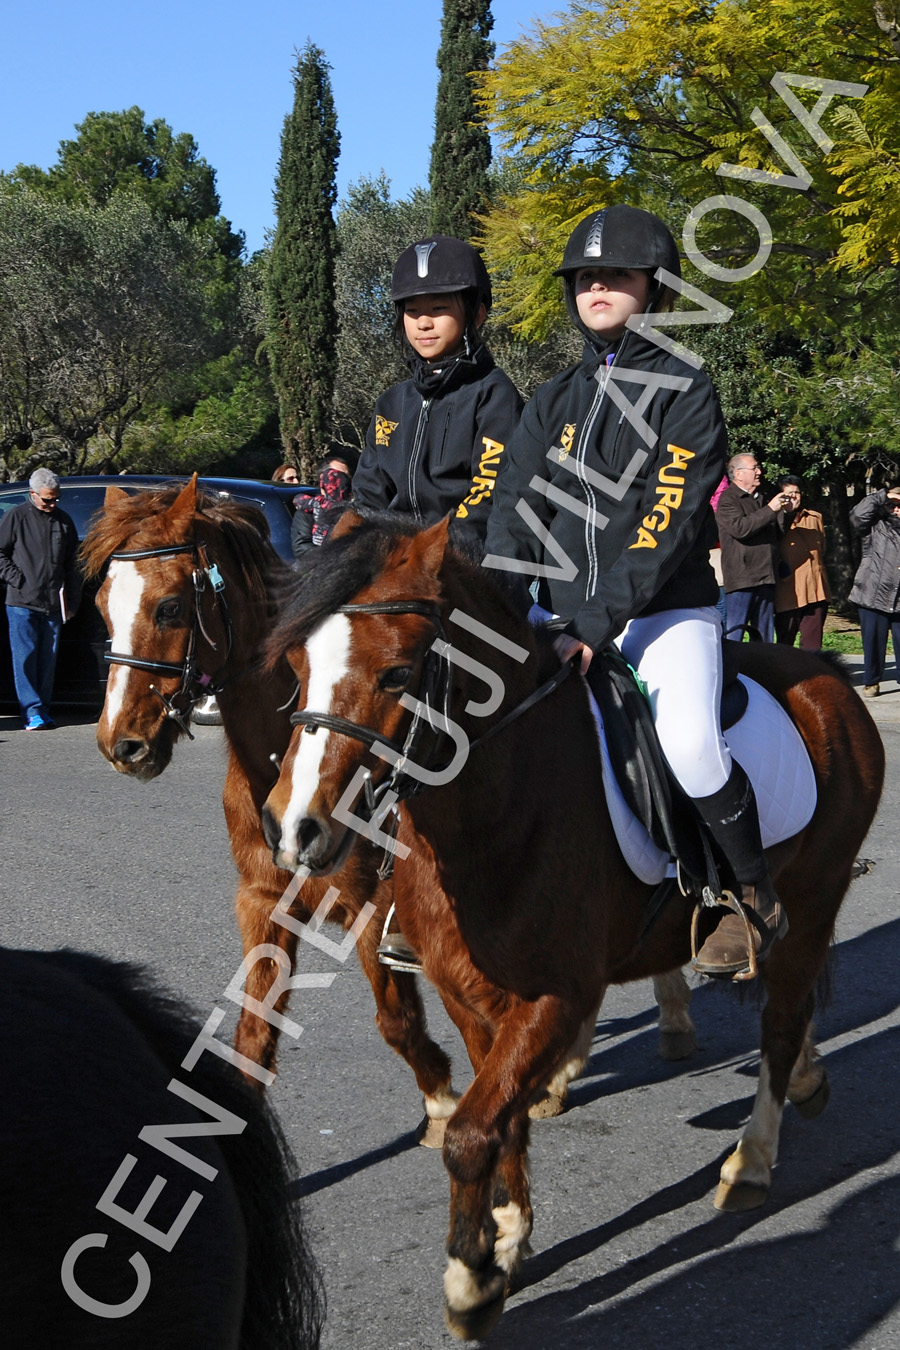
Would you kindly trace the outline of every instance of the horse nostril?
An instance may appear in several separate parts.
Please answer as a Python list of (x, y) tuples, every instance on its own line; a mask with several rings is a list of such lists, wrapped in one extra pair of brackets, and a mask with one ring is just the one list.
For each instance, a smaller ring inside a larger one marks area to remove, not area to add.
[(314, 865), (327, 855), (331, 840), (330, 831), (324, 823), (313, 817), (305, 817), (300, 823), (298, 829), (298, 852), (300, 857), (304, 862)]
[(114, 761), (123, 764), (134, 764), (146, 757), (149, 752), (149, 746), (146, 741), (138, 739), (123, 739), (116, 742), (113, 748), (112, 756)]
[(276, 820), (274, 814), (268, 806), (264, 804), (261, 814), (261, 821), (264, 837), (268, 846), (273, 852), (280, 846), (280, 825)]

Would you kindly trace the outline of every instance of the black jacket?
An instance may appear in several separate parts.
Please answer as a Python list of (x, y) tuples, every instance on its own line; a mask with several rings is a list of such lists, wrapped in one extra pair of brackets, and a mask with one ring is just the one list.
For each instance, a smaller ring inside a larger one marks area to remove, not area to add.
[(512, 381), (498, 368), (483, 345), (472, 358), (461, 358), (449, 365), (444, 380), (422, 362), (414, 378), (394, 386), (378, 399), (363, 454), (353, 479), (354, 503), (363, 508), (406, 512), (425, 524), (433, 524), (451, 512), (483, 538), (497, 474), (503, 452), (521, 414), (522, 401)]
[(59, 590), (65, 586), (68, 617), (72, 616), (80, 603), (82, 581), (77, 562), (78, 539), (75, 525), (71, 518), (57, 506), (52, 512), (42, 512), (28, 500), (4, 513), (0, 525), (0, 579), (7, 585), (6, 604), (35, 610), (58, 617), (60, 612)]
[(885, 488), (867, 496), (854, 507), (850, 514), (851, 525), (862, 538), (862, 557), (849, 597), (852, 602), (865, 608), (895, 614), (900, 608), (900, 520), (892, 516)]
[[(722, 477), (726, 456), (726, 434), (718, 400), (707, 377), (636, 333), (620, 341), (621, 355), (608, 362), (613, 350), (587, 348), (582, 362), (540, 387), (525, 409), (502, 466), (488, 531), (486, 554), (523, 560), (528, 577), (541, 576), (541, 602), (570, 621), (567, 629), (594, 650), (610, 644), (633, 616), (665, 609), (716, 604), (719, 592), (708, 556), (716, 534), (709, 500)], [(537, 535), (550, 531), (547, 548)]]

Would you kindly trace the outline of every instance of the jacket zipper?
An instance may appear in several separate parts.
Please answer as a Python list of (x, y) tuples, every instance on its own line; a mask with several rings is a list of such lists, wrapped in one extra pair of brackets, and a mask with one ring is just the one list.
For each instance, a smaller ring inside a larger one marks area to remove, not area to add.
[(408, 467), (408, 494), (413, 514), (418, 518), (420, 516), (415, 488), (415, 477), (428, 423), (431, 403), (431, 398), (423, 399), (422, 407), (420, 411)]
[[(597, 387), (592, 403), (578, 439), (575, 458), (579, 469), (584, 466), (588, 441), (604, 397), (611, 367), (607, 364), (602, 381), (597, 381)], [(597, 551), (593, 528), (589, 519), (585, 519), (584, 531), (586, 556), (588, 560), (588, 570), (585, 582), (585, 600), (590, 599), (594, 592), (597, 576)], [(593, 488), (585, 476), (579, 471), (577, 476), (582, 484), (588, 503), (589, 510), (594, 514), (597, 510), (597, 499)]]

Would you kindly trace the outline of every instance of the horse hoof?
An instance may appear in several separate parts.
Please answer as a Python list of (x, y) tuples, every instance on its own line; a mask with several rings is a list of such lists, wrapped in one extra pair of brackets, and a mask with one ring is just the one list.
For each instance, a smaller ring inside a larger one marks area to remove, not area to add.
[(660, 1032), (658, 1046), (658, 1057), (665, 1061), (678, 1061), (692, 1056), (696, 1050), (696, 1036), (694, 1031), (686, 1032), (666, 1032)]
[(415, 1131), (415, 1136), (419, 1145), (425, 1148), (442, 1150), (447, 1122), (447, 1118), (431, 1118), (426, 1114)]
[(502, 1314), (505, 1302), (505, 1294), (501, 1294), (498, 1298), (469, 1310), (452, 1309), (446, 1301), (444, 1312), (446, 1326), (455, 1339), (474, 1341), (484, 1339), (496, 1324)]
[(724, 1212), (744, 1212), (762, 1206), (768, 1198), (768, 1187), (760, 1184), (745, 1182), (730, 1184), (722, 1182), (718, 1186), (714, 1199), (715, 1208)]
[(814, 1119), (823, 1112), (828, 1103), (830, 1096), (830, 1088), (827, 1075), (823, 1073), (822, 1081), (812, 1095), (801, 1102), (792, 1102), (796, 1110), (806, 1119)]
[(530, 1107), (528, 1111), (529, 1118), (533, 1120), (553, 1118), (562, 1114), (565, 1108), (564, 1099), (556, 1094), (547, 1093)]

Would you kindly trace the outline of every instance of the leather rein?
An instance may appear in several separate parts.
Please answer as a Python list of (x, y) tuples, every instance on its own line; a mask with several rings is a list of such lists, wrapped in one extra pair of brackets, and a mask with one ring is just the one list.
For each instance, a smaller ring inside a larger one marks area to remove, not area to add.
[[(188, 554), (192, 555), (193, 614), (184, 661), (180, 664), (142, 658), (134, 655), (110, 651), (103, 655), (106, 662), (181, 679), (181, 684), (170, 699), (152, 683), (149, 688), (162, 701), (166, 717), (174, 720), (190, 739), (194, 739), (189, 726), (190, 716), (196, 704), (209, 694), (218, 693), (224, 685), (222, 675), (233, 648), (233, 624), (225, 593), (225, 582), (215, 562), (210, 560), (204, 544), (193, 541), (182, 544), (143, 550), (117, 552), (110, 555), (110, 561), (137, 561)], [(212, 589), (214, 607), (220, 610), (225, 633), (225, 653), (219, 672), (212, 676), (199, 672), (195, 659), (198, 635), (202, 635), (214, 652), (218, 650), (204, 623), (202, 609), (203, 596), (208, 587)]]
[[(445, 771), (453, 759), (438, 767), (434, 762), (440, 737), (449, 721), (453, 663), (448, 655), (449, 647), (443, 640), (441, 652), (430, 646), (426, 653), (413, 717), (402, 745), (372, 728), (332, 714), (301, 710), (291, 714), (290, 722), (313, 736), (320, 727), (357, 740), (370, 747), (382, 746), (392, 752), (393, 765), (389, 774), (376, 786), (370, 770), (364, 769), (363, 791), (366, 814), (360, 818), (367, 821), (372, 818), (387, 795), (393, 793), (397, 802), (416, 796), (426, 784), (422, 776), (413, 776), (404, 769), (408, 762), (418, 763), (417, 757), (424, 736), (430, 731), (436, 737), (428, 763), (421, 767), (431, 773)], [(558, 688), (574, 668), (573, 662), (565, 662), (557, 672), (468, 745), (467, 753), (485, 744)], [(436, 639), (445, 639), (440, 609), (436, 604), (423, 601), (391, 601), (342, 605), (335, 612), (349, 615), (358, 613), (396, 615), (421, 614), (434, 625)], [(397, 811), (393, 808), (393, 829), (397, 824)]]

